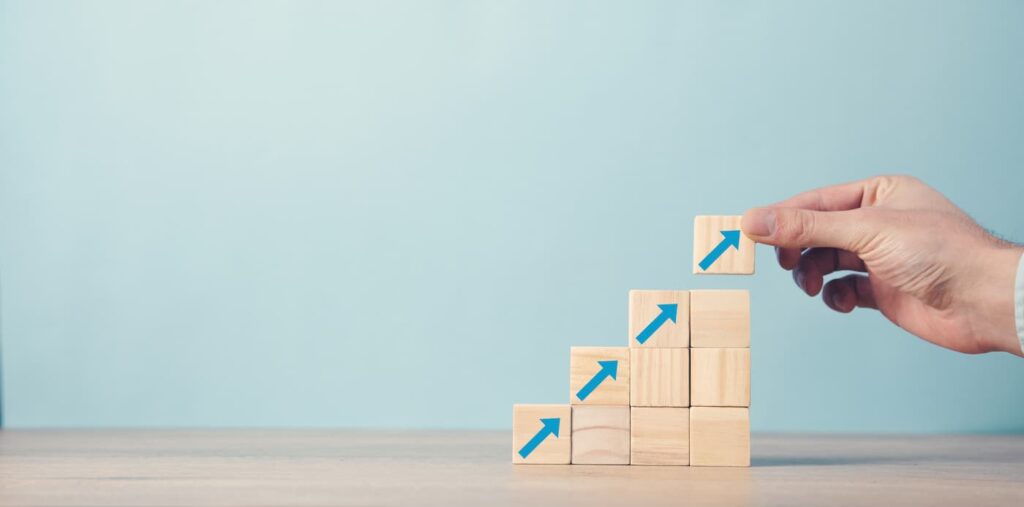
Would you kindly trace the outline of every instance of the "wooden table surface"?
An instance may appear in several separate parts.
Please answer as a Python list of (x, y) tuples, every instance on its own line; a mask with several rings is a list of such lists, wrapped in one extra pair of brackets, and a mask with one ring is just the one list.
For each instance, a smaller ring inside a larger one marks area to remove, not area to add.
[(363, 505), (471, 505), (475, 506), (624, 505), (869, 505), (873, 507), (901, 505), (1024, 505), (1024, 436), (837, 436), (753, 435), (752, 468), (641, 467), (637, 466), (512, 466), (509, 432), (253, 431), (132, 431), (34, 431), (4, 430), (0, 432), (0, 505)]

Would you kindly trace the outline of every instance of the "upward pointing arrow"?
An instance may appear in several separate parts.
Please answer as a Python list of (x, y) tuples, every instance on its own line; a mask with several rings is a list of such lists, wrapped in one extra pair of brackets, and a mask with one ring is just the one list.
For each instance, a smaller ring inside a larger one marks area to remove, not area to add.
[(719, 244), (700, 261), (699, 265), (702, 271), (706, 271), (720, 256), (726, 252), (730, 246), (739, 251), (740, 237), (740, 230), (724, 230), (720, 231), (724, 239)]
[(636, 336), (636, 340), (641, 344), (645, 343), (667, 320), (671, 320), (672, 322), (676, 322), (678, 310), (678, 304), (661, 304), (657, 306), (661, 309), (661, 313), (654, 319)]
[(552, 433), (557, 439), (559, 435), (560, 418), (543, 418), (539, 420), (543, 426), (518, 452), (521, 457), (525, 459)]
[(611, 377), (614, 381), (617, 376), (617, 372), (618, 360), (610, 360), (608, 361), (597, 361), (601, 368), (578, 392), (576, 395), (580, 401), (584, 401), (606, 378)]

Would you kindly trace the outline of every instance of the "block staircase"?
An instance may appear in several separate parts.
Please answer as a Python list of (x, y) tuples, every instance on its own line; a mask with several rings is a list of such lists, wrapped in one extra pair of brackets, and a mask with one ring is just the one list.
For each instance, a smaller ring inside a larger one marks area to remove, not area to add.
[[(513, 464), (584, 464), (708, 466), (750, 466), (750, 302), (748, 290), (634, 290), (629, 293), (629, 341), (626, 347), (571, 347), (568, 404), (517, 404), (513, 406)], [(753, 274), (754, 244), (739, 232), (739, 216), (699, 216), (694, 221), (694, 274)]]

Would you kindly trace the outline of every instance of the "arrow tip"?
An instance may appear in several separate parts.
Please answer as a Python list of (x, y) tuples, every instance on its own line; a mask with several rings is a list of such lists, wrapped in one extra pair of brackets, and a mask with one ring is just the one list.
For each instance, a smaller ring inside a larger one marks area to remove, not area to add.
[(659, 304), (658, 306), (661, 310), (664, 315), (673, 322), (676, 322), (678, 311), (678, 304)]
[(738, 250), (740, 243), (740, 230), (722, 230), (721, 233), (725, 240), (724, 243), (728, 246), (732, 246)]
[(607, 361), (597, 361), (601, 367), (602, 371), (605, 371), (613, 380), (617, 378), (617, 372), (618, 360), (611, 360)]
[(546, 430), (553, 434), (555, 437), (559, 437), (560, 418), (542, 418), (540, 420), (544, 426), (544, 430)]

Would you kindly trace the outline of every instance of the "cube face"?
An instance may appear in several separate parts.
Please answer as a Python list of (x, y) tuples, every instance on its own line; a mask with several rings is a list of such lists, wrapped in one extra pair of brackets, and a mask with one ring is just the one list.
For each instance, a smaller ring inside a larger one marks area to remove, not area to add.
[(722, 407), (750, 407), (750, 348), (704, 348), (690, 350), (691, 359), (691, 406)]
[(629, 348), (625, 347), (572, 347), (570, 355), (570, 403), (574, 405), (612, 405), (629, 406), (630, 367)]
[(572, 429), (573, 440), (572, 445), (572, 464), (630, 464), (630, 408), (626, 406), (573, 406)]
[(696, 216), (694, 224), (693, 274), (754, 274), (755, 243), (740, 231), (741, 216)]
[(572, 418), (570, 405), (555, 404), (518, 404), (513, 406), (513, 463), (522, 464), (569, 464), (571, 457), (571, 438)]
[(695, 348), (708, 347), (750, 347), (750, 303), (749, 292), (745, 290), (699, 290), (690, 292), (690, 345)]
[(688, 291), (663, 290), (631, 290), (629, 294), (629, 347), (666, 348), (687, 348), (690, 343), (690, 295)]
[(689, 357), (690, 349), (678, 348), (632, 348), (631, 355), (630, 405), (644, 407), (689, 407)]
[(690, 411), (690, 464), (694, 466), (750, 466), (749, 408), (693, 407)]
[(649, 407), (632, 407), (630, 429), (631, 433), (630, 450), (630, 463), (634, 465), (689, 465), (689, 408)]

